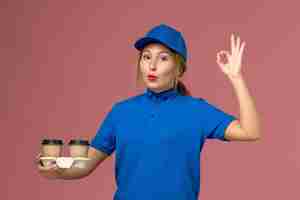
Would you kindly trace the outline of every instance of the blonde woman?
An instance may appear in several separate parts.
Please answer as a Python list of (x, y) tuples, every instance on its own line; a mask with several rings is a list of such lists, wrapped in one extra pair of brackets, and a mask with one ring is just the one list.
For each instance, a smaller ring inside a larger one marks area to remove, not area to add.
[[(207, 139), (218, 139), (224, 141), (257, 141), (260, 137), (259, 117), (254, 104), (241, 73), (241, 61), (245, 43), (241, 43), (240, 38), (231, 37), (231, 52), (221, 51), (217, 54), (217, 62), (221, 69), (231, 82), (234, 88), (240, 107), (240, 119), (225, 112), (201, 98), (193, 97), (181, 80), (186, 70), (187, 53), (186, 44), (181, 32), (166, 24), (161, 24), (154, 27), (143, 37), (137, 40), (134, 46), (139, 50), (137, 73), (137, 82), (145, 84), (145, 92), (115, 103), (107, 114), (90, 144), (88, 155), (91, 160), (84, 169), (75, 168), (61, 169), (56, 166), (50, 167), (39, 166), (40, 171), (45, 177), (59, 179), (78, 179), (88, 175), (106, 158), (115, 152), (115, 170), (117, 190), (114, 195), (114, 200), (197, 200), (200, 189), (200, 155), (202, 147)], [(220, 59), (222, 54), (227, 57), (228, 63), (223, 63)]]

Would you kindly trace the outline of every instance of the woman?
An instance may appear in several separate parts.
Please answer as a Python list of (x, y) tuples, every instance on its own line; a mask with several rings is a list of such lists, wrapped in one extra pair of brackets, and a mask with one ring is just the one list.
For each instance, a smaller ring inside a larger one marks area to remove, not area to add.
[[(180, 79), (186, 70), (187, 52), (185, 42), (181, 33), (171, 26), (163, 24), (152, 28), (146, 35), (135, 43), (135, 47), (140, 51), (138, 62), (137, 75), (138, 82), (143, 82), (146, 88), (145, 92), (136, 96), (114, 103), (91, 142), (88, 155), (91, 159), (84, 169), (75, 168), (61, 169), (56, 166), (46, 168), (39, 166), (41, 174), (48, 178), (77, 179), (89, 175), (98, 165), (116, 150), (116, 164), (115, 171), (117, 186), (117, 190), (114, 195), (114, 200), (154, 199), (159, 200), (194, 200), (198, 199), (200, 184), (200, 153), (206, 139), (216, 138), (225, 141), (257, 141), (260, 137), (260, 130), (259, 117), (254, 104), (241, 73), (241, 60), (245, 42), (241, 44), (239, 36), (236, 41), (231, 35), (231, 53), (224, 51), (217, 53), (217, 62), (221, 69), (231, 82), (237, 95), (240, 107), (240, 119), (224, 112), (201, 98), (192, 97), (190, 93)], [(221, 62), (221, 54), (227, 57), (228, 63)]]

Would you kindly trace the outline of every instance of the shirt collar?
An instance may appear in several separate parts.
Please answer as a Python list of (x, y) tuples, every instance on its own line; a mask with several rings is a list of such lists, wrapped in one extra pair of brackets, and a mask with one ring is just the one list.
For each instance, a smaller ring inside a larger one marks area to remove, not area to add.
[(171, 88), (160, 92), (156, 92), (148, 88), (145, 91), (145, 95), (150, 99), (160, 101), (165, 101), (172, 98), (177, 96), (178, 94), (179, 96), (179, 92), (178, 89), (174, 88)]

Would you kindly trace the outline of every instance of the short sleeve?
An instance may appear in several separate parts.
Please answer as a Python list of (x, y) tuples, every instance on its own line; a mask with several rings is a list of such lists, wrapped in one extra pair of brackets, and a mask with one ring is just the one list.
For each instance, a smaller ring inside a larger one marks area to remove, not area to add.
[(91, 146), (109, 155), (113, 153), (115, 149), (116, 140), (115, 137), (115, 111), (115, 105), (112, 106), (112, 107), (106, 115), (104, 119), (101, 123), (96, 133), (96, 134), (91, 141), (90, 146)]
[(230, 140), (226, 140), (224, 136), (225, 134), (226, 129), (228, 126), (232, 121), (237, 119), (236, 117), (232, 115), (225, 112), (216, 106), (213, 105), (209, 103), (204, 100), (203, 102), (204, 106), (203, 113), (204, 111), (204, 123), (203, 127), (205, 136), (205, 138), (212, 139), (217, 139), (228, 142)]

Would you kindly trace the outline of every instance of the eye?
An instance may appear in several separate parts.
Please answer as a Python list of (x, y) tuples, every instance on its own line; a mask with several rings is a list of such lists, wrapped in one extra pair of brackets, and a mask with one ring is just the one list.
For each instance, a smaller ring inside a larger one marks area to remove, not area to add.
[(161, 56), (161, 60), (166, 61), (168, 60), (168, 56)]
[(143, 60), (149, 60), (150, 58), (150, 56), (145, 54), (143, 55), (142, 56)]

